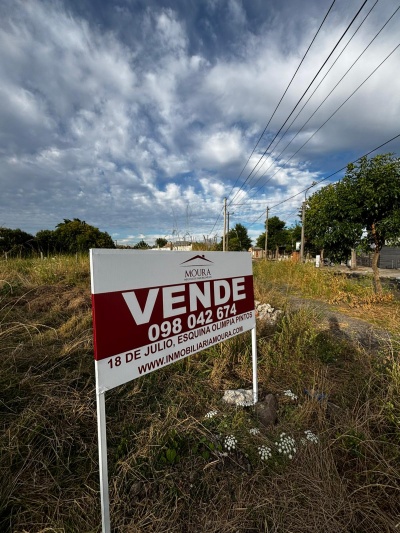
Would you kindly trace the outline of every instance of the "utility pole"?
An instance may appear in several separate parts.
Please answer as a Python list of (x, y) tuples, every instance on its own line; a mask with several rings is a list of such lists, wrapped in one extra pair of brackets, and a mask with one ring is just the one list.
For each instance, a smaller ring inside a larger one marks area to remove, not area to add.
[(224, 206), (223, 210), (224, 214), (224, 220), (223, 239), (223, 250), (225, 253), (226, 249), (226, 237), (227, 219), (227, 199), (225, 196), (224, 201)]
[(269, 212), (269, 208), (267, 205), (266, 212), (266, 220), (265, 237), (265, 260), (267, 260), (267, 254), (268, 246), (267, 248), (268, 238), (268, 224)]
[(305, 222), (305, 215), (307, 195), (308, 191), (317, 183), (314, 180), (313, 183), (306, 189), (304, 202), (302, 204), (302, 218), (301, 237), (300, 258), (300, 262), (304, 262), (304, 248), (305, 234), (304, 230)]
[(229, 251), (229, 240), (230, 222), (230, 214), (231, 213), (227, 212), (227, 226), (226, 243), (226, 250)]
[(300, 256), (300, 262), (302, 263), (304, 260), (304, 243), (305, 235), (304, 231), (305, 219), (305, 213), (306, 201), (303, 201), (302, 206), (302, 218), (301, 237)]

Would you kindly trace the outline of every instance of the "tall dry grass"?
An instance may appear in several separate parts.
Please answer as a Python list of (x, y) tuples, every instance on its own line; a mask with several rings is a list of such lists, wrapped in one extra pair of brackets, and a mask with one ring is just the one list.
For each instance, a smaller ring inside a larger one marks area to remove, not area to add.
[[(337, 332), (324, 326), (321, 314), (312, 307), (290, 308), (288, 281), (302, 276), (308, 292), (307, 274), (293, 271), (272, 275), (256, 267), (256, 288), (258, 297), (285, 310), (276, 325), (258, 324), (259, 385), (261, 397), (271, 392), (278, 396), (278, 424), (264, 428), (254, 409), (228, 406), (221, 401), (224, 388), (251, 388), (252, 378), (250, 336), (246, 334), (110, 391), (106, 396), (111, 516), (114, 532), (189, 532), (360, 533), (397, 532), (400, 519), (400, 377), (398, 336), (382, 339), (379, 353), (369, 353), (349, 336), (336, 336)], [(88, 263), (58, 259), (59, 263), (0, 263), (0, 354), (1, 425), (0, 434), (0, 531), (15, 533), (100, 532), (100, 516), (97, 441)], [(296, 447), (291, 459), (278, 451), (282, 432), (296, 440)], [(271, 449), (271, 456), (263, 461), (259, 447)], [(234, 449), (226, 449), (227, 438), (237, 439)], [(305, 430), (311, 431), (318, 441), (307, 440)], [(294, 397), (284, 394), (290, 388)]]
[(289, 296), (297, 295), (305, 298), (319, 300), (346, 312), (350, 316), (368, 320), (372, 324), (383, 327), (397, 334), (400, 334), (400, 301), (394, 297), (393, 291), (385, 285), (383, 295), (376, 295), (373, 290), (372, 275), (366, 275), (352, 276), (350, 271), (348, 273), (332, 269), (317, 268), (311, 263), (301, 264), (290, 261), (276, 262), (260, 261), (254, 264), (254, 272), (257, 280), (255, 289), (256, 297), (264, 298), (267, 294), (283, 304)]

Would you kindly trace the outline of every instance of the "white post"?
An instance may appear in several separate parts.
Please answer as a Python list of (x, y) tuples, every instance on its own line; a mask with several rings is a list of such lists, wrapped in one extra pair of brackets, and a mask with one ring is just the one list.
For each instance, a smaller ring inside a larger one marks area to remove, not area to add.
[(105, 393), (96, 390), (97, 408), (98, 441), (99, 453), (100, 486), (101, 498), (102, 529), (102, 533), (111, 533), (109, 503), (108, 480), (107, 453), (106, 425), (105, 406)]
[(256, 331), (256, 327), (255, 327), (251, 329), (252, 335), (252, 361), (253, 369), (252, 367), (253, 373), (253, 402), (255, 405), (258, 401), (258, 389), (257, 366), (257, 350)]

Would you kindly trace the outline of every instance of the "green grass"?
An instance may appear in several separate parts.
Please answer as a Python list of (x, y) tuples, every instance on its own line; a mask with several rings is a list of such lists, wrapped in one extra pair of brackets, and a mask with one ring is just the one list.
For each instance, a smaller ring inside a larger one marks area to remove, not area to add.
[[(394, 532), (400, 520), (400, 386), (399, 335), (382, 342), (379, 350), (369, 354), (349, 337), (338, 337), (324, 322), (321, 313), (308, 306), (292, 309), (288, 296), (294, 293), (328, 301), (338, 290), (359, 295), (360, 287), (351, 287), (352, 280), (340, 280), (329, 273), (285, 263), (255, 267), (256, 297), (285, 311), (276, 325), (258, 324), (258, 366), (260, 397), (273, 392), (279, 401), (278, 424), (264, 429), (253, 408), (230, 407), (220, 402), (225, 389), (237, 387), (251, 388), (252, 380), (250, 334), (246, 334), (112, 390), (106, 394), (111, 518), (114, 532), (277, 532), (371, 533)], [(0, 466), (0, 531), (16, 533), (101, 532), (95, 394), (88, 259), (71, 257), (45, 261), (15, 260), (0, 263), (0, 387), (1, 391)], [(291, 459), (278, 451), (282, 432), (296, 440), (296, 451)], [(394, 303), (389, 301), (376, 304), (383, 315)], [(306, 440), (306, 429), (318, 436), (318, 444)], [(271, 456), (262, 461), (258, 448), (271, 449)], [(227, 438), (235, 437), (235, 449), (226, 449)], [(364, 303), (363, 315), (372, 315), (371, 303)], [(283, 392), (290, 389), (298, 398), (292, 398)]]
[(344, 311), (350, 316), (364, 319), (375, 325), (380, 326), (396, 334), (400, 334), (400, 301), (396, 300), (390, 289), (385, 289), (383, 295), (376, 295), (373, 290), (372, 276), (363, 276), (351, 277), (341, 272), (330, 269), (316, 268), (312, 263), (300, 264), (289, 261), (279, 262), (270, 262), (260, 261), (254, 264), (255, 284), (255, 296), (259, 299), (272, 298), (284, 306), (288, 297), (295, 296), (322, 301), (339, 310)]
[(265, 287), (270, 287), (283, 286), (290, 292), (299, 293), (306, 297), (322, 299), (326, 301), (346, 301), (349, 303), (358, 302), (360, 303), (365, 300), (370, 300), (373, 296), (372, 282), (368, 277), (350, 278), (347, 275), (331, 269), (315, 268), (315, 265), (309, 263), (303, 264), (290, 261), (276, 262), (266, 261), (261, 261), (254, 264), (254, 269), (257, 279), (261, 281)]

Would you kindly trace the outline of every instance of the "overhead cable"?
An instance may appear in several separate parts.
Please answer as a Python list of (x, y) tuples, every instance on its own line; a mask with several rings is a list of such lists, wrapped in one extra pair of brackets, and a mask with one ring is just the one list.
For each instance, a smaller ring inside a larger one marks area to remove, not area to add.
[[(268, 122), (260, 136), (249, 157), (236, 180), (229, 193), (228, 198), (232, 193), (250, 160), (252, 156), (264, 135), (270, 123), (292, 83), (307, 55), (311, 47), (319, 33), (323, 25), (334, 5), (337, 0), (333, 0), (333, 1), (324, 17), (324, 18), (306, 51), (290, 81), (285, 90)], [(220, 214), (223, 212), (220, 212), (212, 228), (211, 233), (213, 232), (215, 227), (222, 215)], [(231, 201), (229, 205), (232, 203)]]
[[(346, 169), (349, 164), (354, 164), (358, 162), (361, 158), (366, 157), (372, 153), (378, 150), (384, 146), (397, 139), (400, 138), (400, 133), (387, 141), (376, 147), (347, 164), (336, 171), (315, 182), (314, 187), (319, 184), (336, 175)], [(311, 187), (309, 186), (306, 187), (295, 194), (269, 207), (270, 211), (275, 208), (281, 205), (303, 193), (307, 191)], [(264, 216), (264, 210), (260, 216), (248, 225), (248, 228), (254, 224)]]
[[(371, 8), (353, 34), (340, 53), (306, 101), (289, 125), (277, 143), (273, 148), (274, 151), (281, 142), (291, 127), (320, 86), (346, 49), (374, 8), (377, 4), (379, 0), (376, 0), (375, 4)], [(326, 100), (333, 91), (336, 88), (346, 75), (353, 67), (367, 49), (377, 37), (395, 14), (400, 9), (400, 5), (389, 19), (363, 51), (341, 79), (335, 86), (334, 88), (320, 105), (314, 112), (309, 119), (309, 121)], [(307, 121), (286, 146), (276, 157), (274, 155), (272, 162), (268, 168), (263, 172), (252, 186), (252, 188), (255, 187), (262, 177), (264, 177), (273, 164), (273, 162), (277, 160), (293, 141), (307, 123)], [(266, 185), (274, 176), (276, 172), (251, 196), (252, 197), (258, 193), (260, 189)], [(258, 172), (265, 163), (266, 159), (264, 161), (257, 171)]]
[[(347, 168), (348, 164), (354, 164), (358, 162), (361, 158), (366, 157), (372, 153), (378, 150), (389, 143), (398, 138), (400, 138), (400, 133), (387, 141), (378, 146), (366, 153), (360, 156), (354, 160), (333, 173), (327, 176), (316, 182), (314, 186), (319, 184), (334, 176)], [(300, 191), (294, 195), (270, 207), (270, 209), (276, 208), (278, 206), (301, 194), (306, 191), (310, 187), (306, 187), (306, 188)]]
[(265, 155), (277, 137), (296, 109), (303, 98), (310, 88), (313, 83), (336, 49), (348, 31), (367, 2), (369, 0), (364, 0), (363, 4), (359, 9), (356, 14), (351, 21), (342, 35), (339, 39), (330, 53), (323, 63), (314, 77), (284, 122), (277, 132), (272, 140), (267, 147), (250, 173), (240, 188), (236, 193), (228, 205), (233, 202), (233, 201), (242, 189), (258, 166)]
[(301, 66), (305, 59), (311, 47), (319, 33), (323, 25), (334, 5), (337, 0), (333, 0), (333, 1), (326, 14), (311, 42), (308, 47), (299, 64), (291, 79), (279, 101), (274, 110), (268, 122), (260, 136), (250, 155), (230, 191), (227, 197), (229, 197), (236, 186), (238, 182), (256, 149), (264, 135), (269, 125), (281, 103), (283, 99), (291, 85)]
[[(304, 128), (333, 92), (361, 57), (383, 29), (389, 21), (389, 19), (374, 38), (370, 42), (367, 46), (329, 93), (311, 115), (277, 157), (278, 159)], [(282, 166), (289, 162), (311, 139), (336, 113), (362, 86), (380, 67), (395, 51), (400, 45), (399, 43), (395, 48), (374, 70), (350, 95), (336, 110), (314, 133), (291, 157), (282, 164)], [(255, 194), (262, 188), (275, 176), (279, 169), (270, 177), (269, 177), (267, 181), (257, 190)], [(399, 6), (390, 18), (394, 16), (396, 12), (400, 10), (400, 6)], [(260, 178), (263, 177), (264, 173)]]

